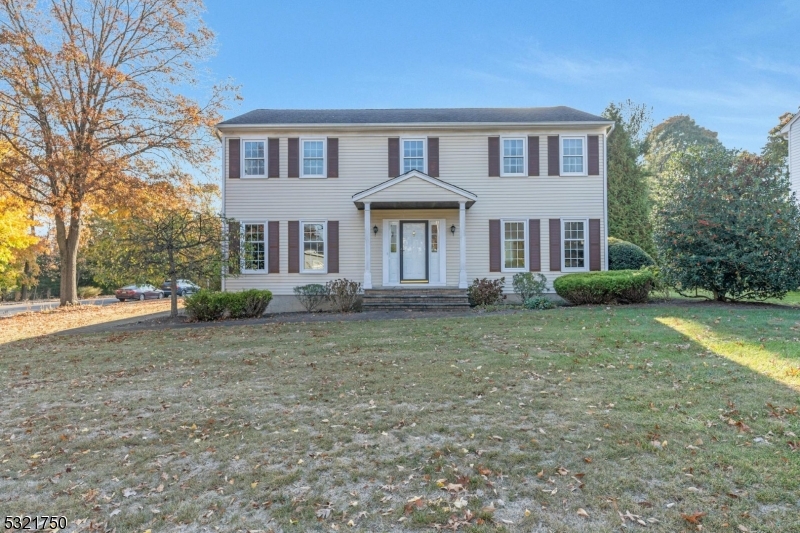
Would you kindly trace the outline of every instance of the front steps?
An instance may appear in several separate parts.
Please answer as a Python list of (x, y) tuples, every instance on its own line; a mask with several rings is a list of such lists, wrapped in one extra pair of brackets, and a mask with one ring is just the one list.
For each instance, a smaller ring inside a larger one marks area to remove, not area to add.
[(462, 311), (470, 308), (466, 290), (464, 289), (442, 287), (438, 288), (427, 288), (423, 286), (409, 286), (407, 287), (385, 288), (368, 289), (364, 291), (363, 302), (363, 311), (370, 311), (380, 310), (389, 311), (404, 310), (413, 311)]

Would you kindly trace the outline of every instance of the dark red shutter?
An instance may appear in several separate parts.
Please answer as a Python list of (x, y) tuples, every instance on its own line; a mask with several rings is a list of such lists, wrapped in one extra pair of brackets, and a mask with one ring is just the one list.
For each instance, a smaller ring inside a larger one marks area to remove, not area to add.
[(592, 176), (596, 176), (600, 174), (599, 163), (599, 135), (590, 135), (587, 137), (588, 165), (588, 175)]
[(601, 270), (601, 261), (600, 242), (601, 238), (600, 225), (600, 219), (589, 219), (589, 266), (591, 271), (597, 271)]
[(268, 273), (280, 273), (280, 254), (279, 221), (268, 221), (268, 244), (269, 248), (268, 253)]
[(339, 178), (339, 138), (327, 138), (327, 178)]
[(548, 176), (556, 176), (560, 175), (559, 154), (559, 136), (548, 136)]
[(540, 159), (539, 148), (539, 136), (528, 136), (528, 176), (539, 176)]
[(288, 178), (299, 178), (299, 138), (288, 138)]
[(428, 175), (434, 177), (439, 177), (440, 170), (439, 169), (439, 138), (431, 137), (427, 138), (428, 144)]
[(500, 177), (500, 137), (488, 137), (488, 166), (489, 164), (488, 172), (489, 177)]
[(550, 271), (561, 271), (561, 219), (549, 219), (549, 243), (550, 265)]
[(529, 241), (529, 270), (532, 272), (537, 272), (541, 271), (540, 226), (540, 219), (529, 219), (529, 227), (528, 231)]
[(299, 221), (288, 221), (288, 228), (287, 238), (288, 242), (288, 273), (299, 273), (299, 262), (300, 258), (299, 243)]
[(240, 144), (240, 139), (228, 139), (228, 178), (240, 178), (240, 167), (241, 163)]
[(328, 273), (339, 273), (339, 221), (328, 221), (327, 226), (327, 237), (328, 251), (327, 249), (328, 256), (327, 260), (328, 266)]
[(388, 177), (394, 177), (400, 175), (399, 145), (399, 138), (388, 138)]
[(490, 272), (501, 272), (501, 227), (500, 220), (489, 220), (489, 268)]
[(279, 138), (268, 138), (268, 178), (278, 178), (280, 175), (279, 170), (280, 166), (279, 145)]
[(240, 222), (231, 220), (232, 221), (228, 221), (228, 274), (239, 274), (241, 269), (241, 226)]

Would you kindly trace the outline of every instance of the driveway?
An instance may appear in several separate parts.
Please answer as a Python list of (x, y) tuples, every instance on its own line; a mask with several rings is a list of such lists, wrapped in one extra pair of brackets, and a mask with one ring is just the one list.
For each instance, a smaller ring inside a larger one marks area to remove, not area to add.
[[(46, 301), (38, 301), (17, 303), (5, 304), (0, 305), (0, 316), (9, 316), (24, 312), (32, 311), (34, 312), (56, 308), (59, 304), (59, 300), (48, 300)], [(81, 305), (106, 305), (120, 303), (115, 297), (102, 297), (89, 299), (80, 300)]]

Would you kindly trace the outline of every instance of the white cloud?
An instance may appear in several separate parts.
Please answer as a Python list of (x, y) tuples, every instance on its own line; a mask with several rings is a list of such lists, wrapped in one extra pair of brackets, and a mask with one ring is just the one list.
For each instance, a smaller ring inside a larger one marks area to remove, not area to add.
[(634, 70), (633, 66), (624, 60), (608, 58), (599, 59), (582, 57), (578, 58), (546, 52), (536, 49), (531, 49), (525, 58), (513, 64), (516, 68), (540, 76), (557, 81), (575, 83), (596, 82), (609, 77), (629, 73)]
[(756, 70), (790, 76), (800, 79), (800, 68), (797, 64), (761, 57), (748, 57), (745, 56), (736, 58), (741, 62), (750, 67)]

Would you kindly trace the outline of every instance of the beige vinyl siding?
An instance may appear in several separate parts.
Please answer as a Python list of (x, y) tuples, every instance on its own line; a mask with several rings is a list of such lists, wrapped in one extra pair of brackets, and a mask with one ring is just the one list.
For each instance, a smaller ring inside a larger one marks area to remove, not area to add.
[[(540, 177), (488, 177), (488, 136), (507, 135), (509, 131), (418, 131), (389, 130), (378, 132), (333, 131), (328, 133), (311, 134), (301, 131), (227, 133), (223, 139), (225, 150), (225, 176), (227, 172), (227, 138), (280, 138), (280, 179), (225, 179), (225, 214), (237, 220), (267, 220), (280, 222), (280, 274), (246, 274), (226, 280), (226, 289), (268, 288), (278, 295), (291, 295), (293, 286), (322, 282), (343, 277), (363, 282), (364, 254), (364, 211), (357, 210), (351, 196), (388, 180), (388, 137), (438, 137), (440, 141), (440, 179), (477, 195), (477, 201), (466, 213), (466, 248), (468, 281), (482, 277), (495, 278), (505, 276), (509, 293), (511, 273), (489, 273), (489, 243), (488, 220), (507, 218), (541, 219), (541, 270), (552, 281), (560, 272), (549, 273), (549, 245), (548, 218), (601, 218), (601, 238), (605, 239), (603, 176), (579, 177), (547, 177), (547, 136), (567, 133), (600, 135), (600, 170), (605, 172), (602, 128), (564, 131), (532, 128), (510, 133), (517, 135), (540, 135)], [(338, 274), (288, 274), (288, 256), (287, 229), (289, 220), (339, 220), (340, 270)], [(371, 238), (371, 268), (373, 287), (381, 286), (383, 281), (383, 219), (419, 220), (444, 219), (441, 234), (446, 241), (447, 269), (447, 286), (457, 286), (459, 273), (459, 231), (452, 236), (449, 229), (452, 224), (459, 228), (458, 209), (432, 210), (380, 210), (372, 209), (370, 227), (378, 225), (380, 232)], [(339, 137), (339, 179), (287, 179), (288, 137)], [(421, 200), (432, 200), (432, 191), (441, 190), (452, 200), (452, 193), (414, 178), (379, 193), (383, 200), (419, 190), (426, 196)]]
[(799, 203), (800, 201), (800, 120), (796, 120), (792, 125), (789, 134), (789, 154), (790, 176), (792, 187), (792, 189), (795, 193)]
[(430, 183), (419, 178), (414, 177), (401, 182), (381, 191), (371, 194), (369, 198), (365, 198), (364, 201), (377, 202), (400, 201), (419, 201), (423, 199), (426, 201), (439, 201), (443, 202), (448, 201), (453, 202), (464, 201), (464, 197), (449, 190)]

